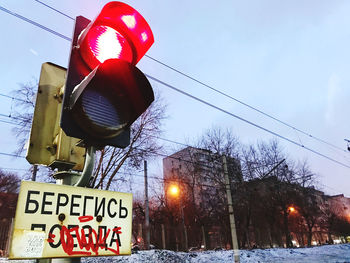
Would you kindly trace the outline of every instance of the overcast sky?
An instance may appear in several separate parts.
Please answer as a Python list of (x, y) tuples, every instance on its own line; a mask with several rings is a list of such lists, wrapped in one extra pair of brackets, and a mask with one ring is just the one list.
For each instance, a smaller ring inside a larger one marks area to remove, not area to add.
[[(149, 23), (154, 33), (155, 42), (147, 54), (152, 57), (295, 127), (342, 149), (346, 149), (344, 138), (350, 138), (349, 122), (350, 74), (350, 1), (228, 1), (186, 0), (168, 1), (155, 0), (143, 1), (124, 1), (137, 9)], [(0, 46), (1, 94), (9, 95), (21, 83), (34, 82), (38, 79), (42, 62), (51, 62), (66, 67), (70, 50), (70, 42), (63, 39), (0, 10), (1, 37)], [(159, 90), (168, 105), (168, 118), (164, 125), (164, 138), (181, 142), (197, 138), (205, 130), (215, 125), (230, 129), (245, 143), (255, 143), (259, 140), (270, 140), (273, 135), (173, 91), (158, 83), (151, 81), (155, 89)], [(232, 100), (219, 95), (205, 87), (145, 57), (137, 64), (142, 71), (180, 89), (196, 96), (228, 111), (342, 163), (350, 167), (350, 154), (313, 139), (266, 117)], [(308, 159), (313, 172), (317, 174), (323, 190), (330, 194), (343, 193), (350, 197), (350, 169), (280, 139), (285, 152), (296, 160)], [(33, 0), (0, 0), (0, 6), (28, 18), (70, 38), (73, 30), (73, 21)], [(63, 1), (41, 0), (45, 3), (73, 17), (80, 15), (93, 19), (107, 1)], [(0, 153), (12, 153), (16, 148), (16, 139), (11, 132), (12, 125), (0, 122)], [(14, 158), (0, 155), (0, 167), (11, 169), (27, 169), (29, 165), (24, 158)], [(9, 115), (13, 110), (13, 101), (0, 95), (0, 114)], [(0, 115), (0, 121), (12, 120)]]

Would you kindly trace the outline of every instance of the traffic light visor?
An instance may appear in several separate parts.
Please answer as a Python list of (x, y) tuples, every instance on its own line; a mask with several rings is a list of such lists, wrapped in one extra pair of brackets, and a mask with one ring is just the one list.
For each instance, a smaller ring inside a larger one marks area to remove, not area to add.
[(70, 103), (74, 118), (84, 132), (95, 138), (109, 138), (114, 137), (121, 133), (123, 129), (130, 126), (148, 107), (154, 99), (153, 89), (144, 74), (132, 64), (119, 59), (109, 59), (104, 62), (89, 74), (73, 91)]
[(150, 27), (144, 18), (135, 9), (128, 5), (120, 2), (110, 2), (104, 6), (100, 13), (95, 20), (91, 22), (78, 38), (78, 44), (79, 52), (85, 63), (92, 69), (102, 63), (106, 60), (115, 58), (124, 60), (134, 65), (141, 59), (154, 42), (153, 34)]

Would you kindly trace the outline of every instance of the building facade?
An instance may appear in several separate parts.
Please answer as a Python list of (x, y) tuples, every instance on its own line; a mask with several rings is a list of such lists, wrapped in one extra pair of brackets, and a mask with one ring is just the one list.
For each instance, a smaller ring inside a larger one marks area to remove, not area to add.
[[(204, 244), (206, 248), (225, 247), (230, 237), (229, 222), (229, 218), (227, 212), (227, 200), (225, 186), (225, 181), (223, 171), (222, 156), (213, 153), (207, 150), (191, 147), (187, 147), (163, 159), (164, 194), (167, 206), (172, 207), (178, 207), (178, 211), (183, 214), (183, 218), (185, 225), (192, 226), (193, 232), (202, 231), (202, 238), (198, 242)], [(227, 168), (232, 190), (234, 190), (234, 186), (237, 181), (243, 181), (240, 162), (233, 158), (227, 158)], [(174, 186), (178, 188), (178, 192), (174, 195), (171, 190)], [(198, 246), (196, 243), (192, 245)]]

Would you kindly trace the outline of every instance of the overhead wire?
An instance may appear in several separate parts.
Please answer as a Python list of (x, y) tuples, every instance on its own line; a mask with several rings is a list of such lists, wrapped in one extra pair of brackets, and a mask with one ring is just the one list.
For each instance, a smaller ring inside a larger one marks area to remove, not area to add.
[(18, 115), (18, 117), (10, 115), (8, 115), (0, 113), (0, 117), (1, 116), (14, 119), (21, 120), (28, 120), (24, 118), (23, 117), (19, 117)]
[[(162, 177), (156, 176), (150, 176), (149, 174), (148, 178), (151, 179), (159, 180), (164, 182), (166, 181), (170, 182), (175, 181), (179, 178), (175, 178), (167, 179)], [(2, 155), (14, 157), (25, 158), (25, 156), (22, 156), (8, 153), (0, 152), (0, 155)], [(131, 173), (119, 172), (119, 174), (129, 175), (132, 176), (143, 177), (145, 176), (141, 174)], [(26, 171), (27, 169), (16, 168), (12, 168), (0, 167), (0, 169), (7, 170), (21, 170)], [(200, 183), (196, 183), (196, 185), (216, 188), (218, 186), (206, 184)], [(332, 188), (328, 186), (321, 184), (321, 185), (330, 189), (334, 191), (336, 191), (343, 192), (338, 189)], [(185, 184), (188, 182), (184, 182)]]
[(0, 120), (0, 122), (13, 125), (20, 125), (17, 123), (4, 120)]
[(14, 12), (0, 5), (0, 10), (18, 18), (31, 24), (40, 28), (57, 36), (68, 41), (71, 41), (71, 38), (69, 38), (62, 34), (43, 25), (25, 17)]
[(255, 123), (243, 118), (224, 109), (208, 102), (184, 91), (177, 88), (154, 77), (147, 74), (145, 74), (147, 77), (161, 84), (166, 87), (167, 87), (192, 99), (202, 103), (206, 105), (230, 116), (238, 119), (257, 128), (269, 133), (277, 137), (307, 150), (313, 153), (343, 166), (347, 168), (350, 168), (350, 166), (334, 159), (326, 155), (319, 152), (299, 143), (280, 134), (263, 127)]
[[(168, 155), (159, 152), (153, 151), (152, 152), (148, 151), (148, 152), (158, 156), (183, 162), (188, 163), (192, 165), (198, 165), (204, 168), (212, 169), (214, 167), (207, 164), (209, 163), (204, 161), (194, 160), (189, 160), (194, 158), (190, 153), (186, 156), (190, 156), (189, 158), (185, 158), (186, 153), (184, 153), (184, 156), (180, 157), (181, 156)], [(196, 147), (186, 144), (172, 140), (161, 137), (155, 136), (150, 136), (157, 139), (158, 139), (176, 144), (187, 147), (196, 148)], [(267, 167), (269, 166), (267, 165), (259, 165), (261, 166), (254, 167), (253, 170), (256, 170), (260, 168)], [(0, 120), (0, 122), (2, 122), (20, 126), (20, 124), (13, 122), (12, 123)], [(245, 160), (237, 156), (233, 158), (239, 161), (244, 162)], [(1, 113), (0, 112), (0, 116), (5, 116), (9, 118), (14, 118), (16, 117), (6, 115)], [(135, 147), (135, 149), (140, 149), (138, 150), (146, 151), (145, 150)], [(246, 170), (241, 168), (242, 173), (243, 172), (247, 171)], [(213, 158), (212, 160), (208, 162), (214, 162)], [(275, 163), (271, 163), (270, 165), (275, 165)]]
[[(163, 157), (167, 157), (173, 159), (175, 159), (179, 161), (182, 161), (194, 164), (199, 165), (205, 166), (203, 162), (194, 162), (187, 160), (189, 159), (185, 159), (178, 157), (174, 157), (163, 154), (156, 152), (152, 152), (153, 154), (158, 155)], [(21, 118), (8, 115), (0, 113), (0, 116), (3, 116), (12, 119), (21, 119)], [(0, 121), (1, 122), (7, 123), (15, 125), (20, 125), (20, 124), (13, 122), (9, 122), (1, 120)], [(160, 138), (163, 140), (168, 140), (166, 141), (171, 142), (181, 144), (181, 143), (165, 139), (166, 138)], [(207, 166), (205, 167), (210, 168), (212, 168), (213, 167)], [(190, 145), (182, 144), (183, 145), (189, 146)], [(153, 137), (155, 137), (154, 135)]]
[[(263, 111), (228, 94), (224, 92), (193, 77), (188, 74), (173, 67), (165, 63), (146, 54), (145, 53), (145, 57), (146, 57), (155, 62), (181, 75), (207, 88), (217, 93), (238, 103), (253, 110), (286, 126), (292, 129), (327, 145), (347, 153), (349, 152), (337, 146), (313, 135), (298, 128), (267, 113)], [(53, 7), (38, 0), (33, 0), (61, 14), (74, 21), (76, 19), (54, 8)]]
[(25, 158), (25, 156), (18, 155), (9, 153), (0, 152), (0, 155), (8, 156), (12, 157), (21, 158)]
[(63, 12), (62, 12), (57, 9), (56, 9), (49, 5), (43, 2), (38, 0), (33, 0), (43, 5), (56, 12), (72, 20), (74, 20), (74, 18), (68, 15)]
[[(192, 165), (197, 165), (201, 166), (202, 170), (204, 171), (206, 170), (202, 168), (213, 169), (213, 166), (209, 166), (207, 162), (203, 162), (196, 160), (192, 161), (194, 160), (185, 159), (185, 157), (173, 156), (153, 151), (152, 154), (170, 159), (172, 159), (183, 162), (188, 163)], [(186, 144), (163, 138), (155, 136), (151, 136), (168, 142), (179, 144), (183, 146), (191, 147), (195, 148), (193, 146)], [(16, 157), (23, 157), (21, 156), (15, 156), (17, 155), (3, 153), (3, 155), (8, 155)], [(0, 122), (9, 123), (9, 124), (18, 125), (20, 125), (16, 123), (12, 123), (0, 120)], [(263, 165), (258, 167), (254, 167), (254, 170), (258, 169), (262, 167), (266, 167), (266, 165)], [(8, 116), (0, 113), (0, 114), (9, 118), (15, 118), (10, 116)], [(236, 156), (235, 159), (239, 160), (240, 161), (244, 161)], [(246, 171), (244, 170), (246, 169), (241, 169), (242, 172)], [(137, 148), (135, 148), (139, 150), (141, 149)], [(205, 171), (209, 171), (211, 170), (207, 170)]]
[(13, 100), (21, 101), (27, 103), (31, 103), (29, 101), (25, 100), (15, 97), (0, 93), (0, 96), (12, 99)]
[(337, 146), (319, 138), (314, 136), (283, 121), (269, 114), (238, 99), (213, 87), (195, 78), (191, 77), (191, 76), (168, 65), (146, 54), (144, 56), (178, 73), (179, 74), (184, 76), (199, 84), (208, 88), (223, 96), (235, 101), (242, 105), (243, 105), (259, 113), (280, 123), (288, 127), (309, 137), (342, 151), (347, 152), (347, 151)]
[[(175, 91), (193, 99), (215, 109), (238, 119), (275, 136), (296, 145), (331, 161), (347, 168), (350, 168), (350, 166), (334, 159), (328, 156), (310, 148), (284, 136), (270, 130), (250, 121), (243, 118), (239, 116), (225, 110), (217, 106), (190, 94), (179, 89), (158, 79), (147, 74), (144, 74), (149, 78)], [(36, 22), (0, 6), (0, 10), (3, 11), (20, 19), (36, 26), (68, 41), (71, 41), (72, 39), (65, 36)], [(322, 140), (323, 142), (338, 148), (340, 148), (329, 143)], [(267, 114), (261, 111), (261, 113), (267, 115)], [(196, 80), (192, 76), (191, 79)], [(253, 106), (252, 109), (256, 109)], [(297, 129), (291, 126), (291, 128)], [(313, 136), (309, 137), (317, 138)], [(177, 70), (178, 73), (181, 72)], [(162, 64), (166, 65), (165, 63)]]
[[(179, 178), (172, 178), (168, 179), (163, 177), (148, 175), (148, 178), (165, 182), (170, 182), (168, 183), (174, 182), (178, 182)], [(144, 175), (143, 174), (129, 173), (123, 172), (119, 172), (119, 174), (127, 175), (131, 176), (142, 177), (143, 179)], [(217, 190), (217, 186), (215, 185), (206, 184), (197, 182), (196, 185), (199, 186), (203, 186), (211, 188), (216, 188)], [(320, 185), (330, 189), (334, 191), (343, 192), (338, 189), (332, 188), (325, 185), (319, 183)], [(145, 184), (141, 183), (133, 182), (133, 183), (144, 186), (143, 185)], [(189, 183), (185, 181), (181, 181), (182, 183), (189, 184)], [(280, 183), (282, 183), (281, 181)]]

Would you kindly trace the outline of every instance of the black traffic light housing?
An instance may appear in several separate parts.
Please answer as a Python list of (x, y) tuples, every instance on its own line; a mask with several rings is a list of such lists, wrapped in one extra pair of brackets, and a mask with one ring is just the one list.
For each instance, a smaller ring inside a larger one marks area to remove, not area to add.
[[(153, 35), (147, 23), (137, 11), (125, 4), (118, 2), (111, 2), (105, 6), (99, 15), (93, 22), (81, 16), (77, 17), (72, 42), (72, 46), (64, 94), (61, 121), (61, 127), (68, 136), (82, 139), (83, 145), (101, 147), (108, 145), (124, 148), (130, 144), (130, 126), (148, 107), (154, 99), (152, 87), (146, 77), (135, 65), (153, 43)], [(108, 58), (102, 61), (98, 61), (98, 56), (92, 52), (99, 52), (106, 35), (110, 37), (111, 33), (115, 44), (115, 39), (120, 40), (121, 49), (116, 57)], [(123, 46), (127, 50), (132, 50), (133, 54), (123, 57)], [(116, 14), (115, 21), (110, 22), (106, 17), (110, 16)], [(91, 40), (91, 35), (96, 34), (96, 32), (102, 34), (95, 39)], [(111, 31), (103, 36), (106, 28)], [(138, 24), (145, 28), (138, 29)], [(90, 35), (90, 30), (95, 30)]]

